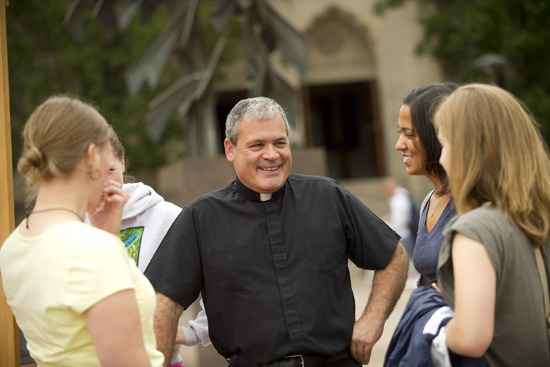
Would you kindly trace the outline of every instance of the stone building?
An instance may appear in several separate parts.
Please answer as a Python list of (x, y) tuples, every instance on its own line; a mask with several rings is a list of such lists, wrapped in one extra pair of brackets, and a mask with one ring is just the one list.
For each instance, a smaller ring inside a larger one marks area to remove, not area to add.
[[(381, 18), (372, 12), (374, 0), (270, 0), (270, 4), (291, 24), (306, 36), (308, 43), (308, 60), (307, 73), (302, 76), (292, 64), (285, 61), (281, 53), (272, 55), (274, 67), (299, 97), (290, 112), (291, 137), (294, 164), (292, 172), (327, 175), (338, 180), (358, 196), (377, 214), (383, 214), (387, 209), (385, 200), (380, 193), (380, 179), (384, 176), (392, 176), (419, 200), (430, 190), (431, 183), (423, 177), (407, 176), (401, 155), (396, 150), (398, 112), (404, 94), (416, 86), (442, 81), (440, 69), (433, 59), (416, 55), (414, 50), (421, 36), (421, 28), (417, 20), (418, 10), (414, 2), (406, 2), (404, 7), (388, 11)], [(183, 206), (198, 195), (223, 186), (234, 178), (234, 172), (221, 154), (220, 158), (189, 160), (174, 163), (160, 170), (157, 179), (159, 191), (169, 200)], [(225, 118), (232, 107), (240, 100), (246, 97), (247, 85), (245, 65), (242, 60), (224, 68), (225, 79), (217, 83), (218, 99), (217, 104), (219, 147), (222, 147)], [(212, 175), (213, 169), (222, 175)]]

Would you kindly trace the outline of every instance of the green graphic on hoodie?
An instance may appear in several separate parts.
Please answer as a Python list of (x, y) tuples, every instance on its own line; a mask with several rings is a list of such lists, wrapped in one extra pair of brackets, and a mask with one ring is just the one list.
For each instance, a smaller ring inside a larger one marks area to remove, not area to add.
[(120, 238), (128, 252), (130, 257), (138, 264), (140, 250), (144, 227), (136, 227), (132, 228), (123, 229), (120, 233)]

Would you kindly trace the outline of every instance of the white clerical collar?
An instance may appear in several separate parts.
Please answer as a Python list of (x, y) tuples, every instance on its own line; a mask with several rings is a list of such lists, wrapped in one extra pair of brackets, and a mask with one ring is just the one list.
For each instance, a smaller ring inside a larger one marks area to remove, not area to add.
[(272, 194), (271, 193), (267, 194), (260, 193), (260, 197), (261, 201), (267, 201), (271, 199), (272, 198)]

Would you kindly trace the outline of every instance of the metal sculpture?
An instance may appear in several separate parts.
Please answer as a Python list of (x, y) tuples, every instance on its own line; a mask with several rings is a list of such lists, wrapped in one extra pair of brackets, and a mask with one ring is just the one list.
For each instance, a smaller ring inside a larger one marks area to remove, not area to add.
[(188, 126), (187, 157), (218, 155), (218, 143), (215, 108), (216, 96), (212, 81), (227, 38), (228, 21), (235, 16), (242, 16), (242, 38), (245, 54), (249, 97), (264, 95), (274, 99), (287, 109), (290, 123), (294, 124), (300, 100), (299, 90), (286, 81), (273, 67), (270, 54), (278, 48), (286, 59), (296, 66), (302, 75), (306, 73), (307, 55), (307, 43), (305, 37), (280, 16), (266, 0), (220, 0), (211, 16), (212, 26), (220, 34), (214, 49), (210, 54), (206, 45), (203, 30), (197, 16), (201, 0), (72, 0), (64, 23), (76, 38), (83, 36), (83, 22), (89, 6), (93, 5), (92, 15), (104, 28), (108, 35), (123, 30), (140, 9), (142, 22), (148, 22), (159, 5), (164, 4), (170, 8), (171, 19), (165, 30), (135, 64), (128, 68), (125, 78), (129, 93), (135, 96), (146, 82), (152, 89), (158, 85), (163, 70), (170, 56), (175, 54), (180, 65), (182, 77), (170, 86), (148, 104), (148, 111), (145, 121), (149, 135), (154, 142), (159, 141), (172, 114), (176, 111), (179, 116), (186, 118)]

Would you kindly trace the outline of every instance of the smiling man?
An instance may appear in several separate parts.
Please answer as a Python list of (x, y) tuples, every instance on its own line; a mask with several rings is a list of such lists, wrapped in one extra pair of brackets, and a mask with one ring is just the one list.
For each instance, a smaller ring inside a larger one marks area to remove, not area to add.
[[(171, 353), (178, 317), (201, 293), (209, 321), (210, 338), (217, 351), (227, 359), (231, 366), (247, 367), (306, 366), (350, 367), (368, 363), (373, 346), (381, 336), (384, 324), (404, 288), (408, 265), (408, 258), (396, 234), (355, 197), (335, 181), (327, 178), (290, 174), (292, 162), (288, 138), (289, 128), (284, 110), (273, 100), (263, 97), (241, 100), (231, 111), (226, 122), (225, 154), (228, 160), (233, 163), (236, 171), (236, 180), (226, 187), (195, 199), (184, 209), (166, 236), (166, 242), (161, 244), (145, 273), (158, 292), (155, 325), (159, 351)], [(376, 270), (370, 299), (362, 317), (355, 321), (355, 306), (348, 267), (348, 258), (361, 268)]]
[[(245, 186), (261, 194), (272, 194), (281, 188), (287, 179), (292, 164), (291, 155), (288, 139), (288, 131), (286, 122), (278, 111), (272, 113), (273, 117), (261, 119), (262, 115), (256, 116), (242, 116), (239, 125), (237, 120), (244, 111), (240, 111), (247, 105), (241, 102), (243, 106), (237, 105), (233, 115), (229, 114), (228, 121), (231, 117), (231, 123), (228, 127), (227, 136), (224, 143), (227, 160), (234, 163), (237, 176)], [(265, 103), (263, 99), (258, 100)]]

